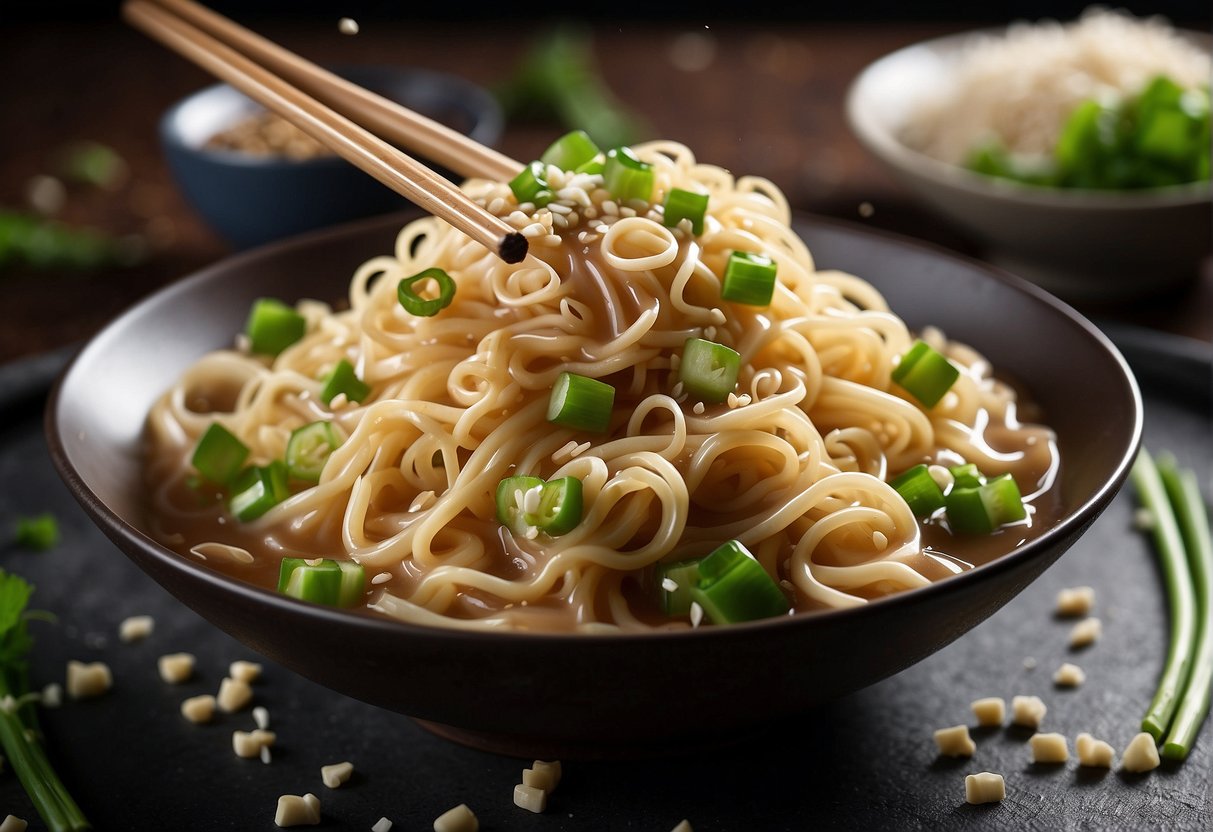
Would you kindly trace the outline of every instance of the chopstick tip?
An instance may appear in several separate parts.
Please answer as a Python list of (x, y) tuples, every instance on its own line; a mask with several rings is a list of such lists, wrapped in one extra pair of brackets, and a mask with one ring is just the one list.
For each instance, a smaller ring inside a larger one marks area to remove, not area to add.
[(524, 235), (518, 232), (512, 232), (503, 237), (499, 246), (499, 256), (507, 263), (517, 263), (524, 259), (528, 250), (528, 240)]

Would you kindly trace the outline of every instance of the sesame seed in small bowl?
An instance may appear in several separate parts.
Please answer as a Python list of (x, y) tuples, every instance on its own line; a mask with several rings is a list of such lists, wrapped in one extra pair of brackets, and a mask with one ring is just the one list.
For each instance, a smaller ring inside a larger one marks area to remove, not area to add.
[[(293, 124), (266, 110), (227, 84), (216, 84), (195, 93), (173, 106), (160, 121), (161, 144), (176, 183), (191, 206), (211, 228), (235, 248), (242, 249), (351, 220), (406, 209), (407, 200), (324, 147)], [(360, 66), (336, 70), (341, 77), (458, 131), (487, 146), (494, 146), (502, 134), (504, 115), (489, 90), (450, 74), (414, 68), (389, 66)], [(424, 159), (420, 160), (452, 179), (456, 176)]]

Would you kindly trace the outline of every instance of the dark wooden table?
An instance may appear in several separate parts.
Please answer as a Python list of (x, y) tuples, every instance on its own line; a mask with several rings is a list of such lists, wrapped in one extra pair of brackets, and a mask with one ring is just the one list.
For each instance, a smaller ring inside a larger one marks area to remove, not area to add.
[[(115, 20), (87, 25), (15, 24), (0, 28), (0, 76), (8, 79), (4, 98), (7, 127), (0, 132), (0, 208), (23, 208), (30, 179), (51, 169), (55, 153), (71, 140), (94, 139), (114, 147), (129, 164), (130, 176), (116, 193), (72, 188), (61, 218), (119, 234), (139, 235), (151, 253), (139, 266), (85, 273), (21, 268), (0, 269), (0, 363), (84, 339), (142, 296), (229, 253), (223, 242), (204, 226), (177, 194), (158, 148), (157, 118), (177, 99), (213, 81), (203, 72)], [(766, 176), (781, 186), (795, 209), (847, 219), (925, 239), (966, 254), (981, 255), (976, 246), (913, 201), (860, 146), (846, 125), (842, 106), (848, 84), (869, 61), (918, 39), (972, 27), (962, 20), (951, 24), (862, 24), (790, 22), (782, 25), (638, 23), (594, 26), (595, 57), (606, 82), (662, 136), (688, 143), (701, 159), (743, 173)], [(537, 28), (535, 23), (367, 23), (357, 37), (341, 36), (333, 22), (243, 21), (288, 47), (323, 63), (398, 63), (444, 70), (492, 87), (517, 64)], [(1148, 304), (1084, 311), (1206, 340), (1213, 340), (1213, 274), (1206, 272), (1190, 290)], [(561, 128), (557, 124), (510, 122), (500, 147), (517, 158), (533, 158)], [(701, 69), (678, 69), (671, 56), (689, 43), (712, 58)], [(865, 202), (873, 211), (860, 216)]]

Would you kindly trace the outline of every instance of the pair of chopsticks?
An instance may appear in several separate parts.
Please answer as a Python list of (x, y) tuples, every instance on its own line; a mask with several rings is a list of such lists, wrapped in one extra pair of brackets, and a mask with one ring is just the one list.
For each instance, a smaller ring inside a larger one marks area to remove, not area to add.
[(527, 238), (467, 197), (456, 185), (339, 112), (344, 111), (400, 145), (417, 151), (463, 176), (510, 180), (523, 165), (450, 129), (337, 76), (191, 0), (128, 0), (121, 9), (127, 22), (292, 123), (336, 153), (431, 214), (441, 218), (509, 263), (520, 262), (527, 254)]

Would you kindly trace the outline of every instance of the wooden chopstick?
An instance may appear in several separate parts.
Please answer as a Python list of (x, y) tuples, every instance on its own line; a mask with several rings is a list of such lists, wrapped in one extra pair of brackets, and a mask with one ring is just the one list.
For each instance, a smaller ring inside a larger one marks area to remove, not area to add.
[(527, 238), (467, 197), (457, 186), (414, 159), (179, 17), (147, 0), (128, 0), (123, 6), (123, 15), (129, 23), (299, 127), (318, 141), (431, 214), (441, 218), (510, 263), (519, 262), (527, 255)]
[(509, 181), (522, 169), (523, 164), (477, 142), (458, 132), (344, 79), (192, 0), (152, 0), (227, 45), (251, 58), (327, 105), (350, 116), (359, 123), (402, 148), (430, 159), (465, 177), (480, 177)]

